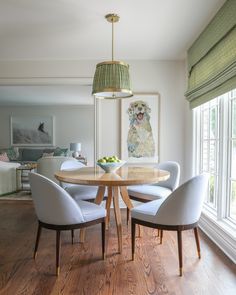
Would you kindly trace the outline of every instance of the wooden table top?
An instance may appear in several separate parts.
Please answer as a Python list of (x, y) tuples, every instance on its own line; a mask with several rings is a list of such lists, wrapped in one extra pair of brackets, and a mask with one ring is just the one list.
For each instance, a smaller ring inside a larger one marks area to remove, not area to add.
[(150, 166), (132, 166), (124, 165), (114, 173), (105, 173), (101, 168), (97, 167), (84, 167), (76, 170), (70, 171), (59, 171), (55, 173), (55, 176), (59, 181), (76, 184), (94, 185), (99, 186), (124, 186), (140, 184), (147, 184), (156, 183), (160, 181), (163, 181), (169, 178), (170, 172), (161, 170)]

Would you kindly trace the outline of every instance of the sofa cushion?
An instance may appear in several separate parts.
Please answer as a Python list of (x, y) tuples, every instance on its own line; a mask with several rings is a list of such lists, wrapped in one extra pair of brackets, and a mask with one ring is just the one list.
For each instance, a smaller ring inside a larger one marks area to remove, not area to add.
[(56, 148), (51, 149), (53, 148), (49, 149), (51, 148), (45, 148), (47, 149), (43, 149), (43, 153), (54, 153), (55, 149)]
[(38, 159), (42, 157), (43, 153), (43, 149), (30, 149), (24, 148), (23, 150), (22, 148), (21, 159), (19, 160), (24, 161), (37, 161)]
[(54, 152), (49, 153), (45, 152), (44, 151), (42, 157), (46, 157), (53, 156)]
[[(15, 159), (9, 159), (12, 161), (18, 161), (26, 163), (29, 162), (35, 162), (45, 154), (44, 156), (48, 156), (53, 154), (53, 156), (55, 156), (54, 152), (62, 154), (62, 156), (66, 155), (66, 157), (68, 153), (68, 149), (62, 149), (58, 147), (59, 148), (19, 148), (19, 152), (16, 154), (20, 155)], [(10, 149), (8, 149), (3, 150), (6, 151)]]
[(68, 148), (62, 149), (58, 147), (57, 147), (54, 152), (53, 156), (68, 156)]

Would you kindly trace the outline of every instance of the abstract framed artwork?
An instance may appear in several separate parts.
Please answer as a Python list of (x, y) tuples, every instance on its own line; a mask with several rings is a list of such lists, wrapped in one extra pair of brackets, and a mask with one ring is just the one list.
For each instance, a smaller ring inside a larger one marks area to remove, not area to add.
[(121, 158), (131, 163), (157, 163), (159, 160), (159, 132), (160, 128), (159, 123), (160, 121), (159, 116), (160, 101), (159, 94), (155, 93), (139, 93), (141, 94), (136, 94), (131, 98), (121, 100)]
[(10, 125), (11, 123), (11, 145), (16, 146), (50, 146), (54, 145), (54, 116), (43, 116), (11, 116)]

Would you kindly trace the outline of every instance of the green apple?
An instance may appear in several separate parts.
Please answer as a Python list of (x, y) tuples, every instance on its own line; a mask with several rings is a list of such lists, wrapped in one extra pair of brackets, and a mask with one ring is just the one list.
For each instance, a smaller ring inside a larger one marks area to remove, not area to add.
[(103, 158), (100, 159), (96, 162), (101, 163), (106, 163), (106, 160)]
[(115, 155), (111, 156), (105, 156), (97, 161), (99, 163), (117, 163), (122, 161)]

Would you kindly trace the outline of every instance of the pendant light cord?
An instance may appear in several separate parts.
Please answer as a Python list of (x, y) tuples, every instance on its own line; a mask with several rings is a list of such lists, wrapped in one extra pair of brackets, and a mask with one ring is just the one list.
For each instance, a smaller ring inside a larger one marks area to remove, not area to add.
[(114, 59), (114, 23), (112, 20), (112, 62)]
[[(112, 61), (114, 61), (114, 21), (112, 21)], [(115, 98), (115, 94), (114, 91), (112, 95), (113, 99)], [(113, 71), (113, 73), (113, 78), (115, 75)], [(114, 67), (113, 70), (114, 72)]]

